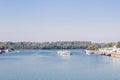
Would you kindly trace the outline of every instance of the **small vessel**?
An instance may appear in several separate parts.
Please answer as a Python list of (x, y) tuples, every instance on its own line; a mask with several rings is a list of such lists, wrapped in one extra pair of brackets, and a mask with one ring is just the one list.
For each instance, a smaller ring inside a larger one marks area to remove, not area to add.
[(70, 51), (64, 50), (60, 51), (57, 51), (57, 54), (61, 56), (71, 56), (72, 55)]
[(105, 53), (105, 56), (111, 56), (111, 53)]
[(85, 51), (87, 55), (91, 54), (95, 54), (95, 51), (91, 50), (85, 50)]
[(102, 55), (106, 55), (105, 54), (104, 52), (102, 52), (98, 54)]
[(14, 49), (0, 49), (0, 54), (4, 53), (8, 53), (14, 51)]
[(0, 54), (2, 54), (2, 50), (0, 50)]
[(90, 51), (86, 50), (85, 52), (87, 55), (91, 54)]

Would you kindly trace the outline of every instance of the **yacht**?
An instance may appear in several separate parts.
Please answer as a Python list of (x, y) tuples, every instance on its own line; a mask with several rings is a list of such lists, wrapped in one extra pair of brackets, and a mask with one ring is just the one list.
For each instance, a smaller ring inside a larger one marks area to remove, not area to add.
[(57, 51), (57, 54), (61, 56), (71, 56), (72, 55), (70, 51), (64, 50), (60, 50), (62, 51)]
[(89, 54), (87, 55), (91, 54), (95, 54), (96, 51), (92, 50), (85, 50), (86, 54)]

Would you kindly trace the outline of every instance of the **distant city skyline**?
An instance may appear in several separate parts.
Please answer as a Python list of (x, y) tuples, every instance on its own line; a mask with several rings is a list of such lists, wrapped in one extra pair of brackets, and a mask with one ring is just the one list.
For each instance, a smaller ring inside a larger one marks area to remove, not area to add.
[(65, 41), (83, 41), (102, 42), (115, 42), (120, 41), (120, 9), (120, 1), (118, 0), (1, 0), (0, 3), (0, 41), (6, 41), (19, 42), (23, 41), (40, 42)]

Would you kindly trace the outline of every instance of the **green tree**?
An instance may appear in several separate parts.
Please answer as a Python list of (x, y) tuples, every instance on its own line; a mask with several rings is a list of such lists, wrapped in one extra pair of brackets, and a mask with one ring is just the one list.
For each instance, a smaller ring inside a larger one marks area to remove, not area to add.
[(107, 47), (112, 47), (116, 44), (114, 43), (108, 43), (104, 46)]
[(120, 41), (118, 42), (117, 43), (116, 47), (119, 48), (120, 48)]
[(87, 49), (90, 50), (98, 50), (98, 44), (93, 44), (89, 45)]

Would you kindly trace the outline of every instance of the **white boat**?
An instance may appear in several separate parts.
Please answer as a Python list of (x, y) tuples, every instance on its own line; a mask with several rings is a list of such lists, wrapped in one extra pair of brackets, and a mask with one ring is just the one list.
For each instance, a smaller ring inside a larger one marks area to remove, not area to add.
[(94, 54), (95, 54), (95, 51), (93, 50), (85, 50), (85, 51), (87, 55)]
[(57, 51), (57, 54), (61, 56), (71, 56), (71, 52), (66, 50), (62, 50), (64, 51)]

